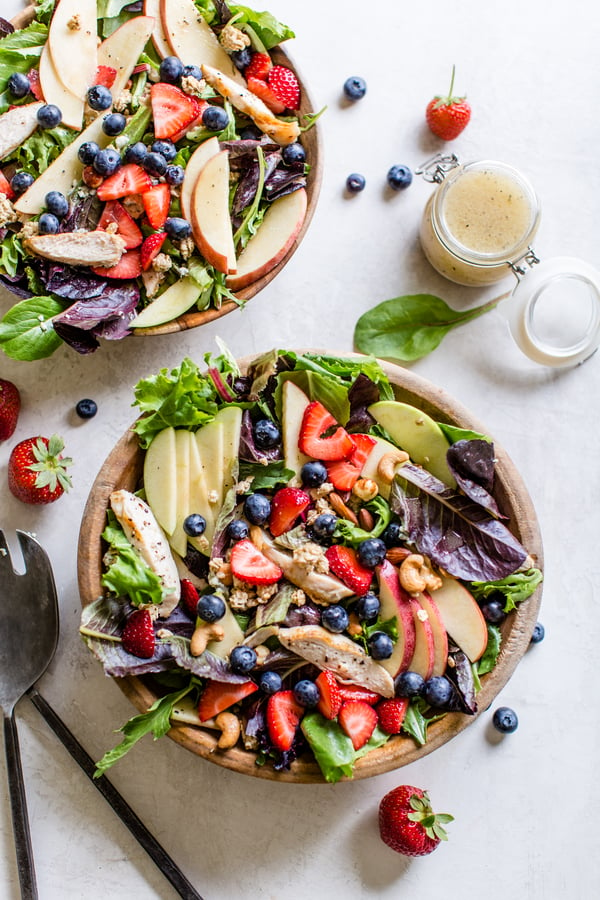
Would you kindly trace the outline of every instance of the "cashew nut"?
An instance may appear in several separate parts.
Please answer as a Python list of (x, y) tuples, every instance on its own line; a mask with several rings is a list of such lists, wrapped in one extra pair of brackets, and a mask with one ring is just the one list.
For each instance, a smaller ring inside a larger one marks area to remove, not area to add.
[(373, 499), (378, 493), (378, 486), (374, 480), (366, 478), (359, 478), (356, 482), (352, 489), (352, 493), (362, 501), (367, 502)]
[(400, 464), (409, 461), (409, 455), (404, 451), (398, 449), (384, 454), (379, 461), (377, 468), (377, 473), (383, 482), (391, 484), (394, 478), (396, 467)]
[(403, 588), (409, 593), (414, 594), (427, 590), (434, 590), (439, 589), (442, 585), (441, 579), (432, 571), (428, 563), (421, 554), (410, 554), (401, 564), (398, 570), (400, 583)]
[(223, 627), (216, 623), (201, 622), (197, 624), (190, 641), (190, 652), (192, 656), (199, 656), (204, 652), (209, 641), (214, 640), (219, 641), (223, 640), (225, 633)]
[(239, 738), (241, 730), (241, 724), (239, 719), (234, 713), (227, 711), (223, 711), (216, 716), (215, 721), (215, 726), (221, 730), (221, 735), (217, 743), (217, 747), (222, 750), (229, 749), (235, 745)]

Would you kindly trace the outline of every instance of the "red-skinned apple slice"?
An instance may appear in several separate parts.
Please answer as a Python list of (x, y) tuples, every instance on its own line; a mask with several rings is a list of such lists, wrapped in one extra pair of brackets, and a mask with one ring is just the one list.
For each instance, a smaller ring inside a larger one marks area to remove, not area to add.
[(387, 559), (376, 570), (379, 587), (380, 610), (379, 617), (384, 621), (395, 617), (397, 622), (398, 634), (391, 657), (378, 662), (394, 677), (401, 672), (407, 670), (415, 652), (416, 632), (413, 611), (409, 597), (402, 589), (400, 585), (397, 570)]
[(97, 69), (97, 17), (96, 0), (62, 0), (56, 5), (49, 27), (47, 43), (56, 74), (66, 89), (77, 97), (83, 99), (89, 87), (94, 83)]
[(49, 45), (47, 42), (42, 49), (39, 64), (39, 75), (41, 88), (45, 102), (56, 105), (62, 112), (62, 124), (67, 127), (79, 131), (82, 127), (85, 103), (82, 97), (77, 97), (67, 89), (58, 76), (50, 52)]
[(426, 592), (419, 594), (418, 599), (422, 607), (427, 613), (432, 632), (434, 647), (434, 658), (433, 667), (431, 675), (436, 676), (443, 675), (447, 667), (448, 653), (448, 636), (434, 598)]
[(215, 136), (201, 143), (190, 157), (186, 166), (185, 171), (184, 180), (181, 187), (180, 202), (182, 213), (185, 219), (190, 222), (192, 221), (192, 196), (200, 173), (205, 164), (211, 157), (216, 155), (220, 150), (218, 138)]
[(220, 44), (217, 37), (199, 11), (192, 0), (160, 0), (160, 14), (164, 34), (173, 54), (177, 56), (185, 64), (199, 64), (206, 63), (221, 70), (241, 85), (245, 84), (243, 77), (234, 65), (229, 55)]
[(291, 248), (299, 232), (305, 217), (307, 205), (306, 189), (302, 188), (276, 200), (269, 206), (259, 229), (250, 240), (238, 258), (236, 274), (227, 277), (227, 286), (234, 291), (247, 286), (268, 273), (283, 259)]
[(428, 612), (420, 602), (420, 596), (408, 595), (413, 615), (416, 639), (413, 656), (408, 666), (410, 670), (418, 673), (426, 680), (432, 676), (435, 662), (435, 648), (433, 631)]
[(111, 89), (113, 99), (117, 99), (124, 89), (139, 58), (152, 33), (155, 20), (150, 16), (135, 16), (123, 24), (101, 43), (98, 49), (97, 57), (98, 65), (104, 65), (117, 69), (117, 74)]
[(235, 250), (229, 208), (229, 160), (227, 151), (223, 150), (208, 160), (201, 171), (192, 194), (191, 217), (192, 230), (195, 243), (205, 259), (219, 271), (227, 274), (236, 272)]
[(152, 41), (157, 52), (163, 59), (171, 54), (171, 49), (165, 35), (160, 14), (160, 0), (144, 0), (144, 14), (154, 18), (154, 24), (152, 32)]
[(442, 587), (435, 591), (435, 602), (447, 633), (450, 637), (468, 657), (471, 662), (477, 661), (483, 654), (487, 646), (488, 637), (487, 626), (481, 610), (471, 593), (458, 580), (448, 577), (442, 577)]

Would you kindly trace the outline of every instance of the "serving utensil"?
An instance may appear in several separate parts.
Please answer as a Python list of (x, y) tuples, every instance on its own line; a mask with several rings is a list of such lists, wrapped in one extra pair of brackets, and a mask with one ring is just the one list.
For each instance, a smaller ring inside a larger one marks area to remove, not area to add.
[(26, 693), (75, 760), (184, 900), (203, 900), (197, 891), (115, 788), (105, 775), (94, 780), (95, 763), (75, 737), (35, 687), (35, 683), (46, 670), (55, 653), (59, 631), (59, 618), (56, 588), (49, 559), (42, 547), (30, 534), (16, 530), (26, 571), (18, 574), (14, 569), (4, 533), (0, 529), (0, 584), (2, 588), (0, 603), (0, 704), (3, 714), (5, 752), (19, 880), (23, 900), (36, 900), (38, 895), (28, 817), (26, 796), (14, 710), (17, 703)]

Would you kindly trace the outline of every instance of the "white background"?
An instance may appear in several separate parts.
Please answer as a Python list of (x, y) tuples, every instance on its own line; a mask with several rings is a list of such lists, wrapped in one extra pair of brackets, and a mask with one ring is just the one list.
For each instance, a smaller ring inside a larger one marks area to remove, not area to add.
[[(402, 293), (432, 292), (457, 307), (476, 305), (488, 294), (450, 284), (430, 269), (418, 245), (418, 220), (431, 188), (418, 178), (403, 194), (386, 190), (385, 173), (395, 162), (415, 167), (442, 146), (424, 125), (424, 108), (431, 97), (447, 88), (452, 63), (457, 64), (457, 90), (466, 92), (474, 110), (471, 124), (452, 146), (463, 161), (490, 157), (510, 163), (526, 172), (543, 200), (543, 219), (535, 244), (539, 256), (578, 255), (600, 268), (600, 228), (598, 11), (592, 3), (549, 0), (409, 4), (272, 0), (268, 7), (297, 31), (289, 50), (310, 86), (316, 107), (329, 107), (322, 119), (325, 171), (320, 203), (307, 237), (283, 273), (243, 311), (181, 336), (130, 339), (83, 358), (65, 347), (45, 362), (20, 363), (1, 357), (0, 374), (18, 383), (24, 404), (16, 435), (0, 448), (0, 525), (12, 539), (14, 527), (35, 532), (52, 557), (60, 597), (61, 635), (58, 653), (39, 687), (96, 760), (117, 741), (113, 731), (135, 711), (88, 653), (77, 634), (80, 610), (76, 581), (76, 548), (80, 518), (90, 485), (109, 450), (133, 419), (132, 387), (139, 378), (190, 355), (200, 362), (219, 334), (237, 356), (279, 347), (324, 347), (349, 352), (356, 318), (370, 306)], [(577, 368), (559, 371), (534, 366), (517, 351), (498, 310), (452, 332), (432, 355), (413, 365), (414, 371), (445, 388), (483, 421), (519, 467), (537, 509), (545, 545), (546, 577), (541, 615), (547, 640), (530, 649), (496, 702), (514, 706), (521, 720), (518, 732), (498, 741), (491, 730), (491, 709), (456, 739), (410, 767), (365, 781), (330, 786), (294, 786), (241, 777), (198, 758), (168, 740), (144, 739), (109, 776), (207, 900), (303, 898), (405, 898), (446, 893), (499, 900), (508, 894), (527, 900), (588, 897), (600, 875), (594, 820), (600, 806), (598, 701), (600, 480), (598, 463), (600, 355)], [(28, 699), (17, 710), (40, 894), (47, 899), (173, 898), (173, 890), (55, 738)], [(385, 792), (404, 781), (429, 790), (436, 809), (454, 814), (449, 841), (428, 858), (410, 861), (388, 849), (377, 836), (377, 806)], [(73, 492), (47, 508), (25, 507), (6, 491), (6, 463), (12, 445), (31, 434), (61, 432), (75, 463)], [(0, 898), (19, 896), (4, 771), (0, 773)], [(367, 97), (350, 107), (342, 101), (342, 83), (356, 73), (368, 81)], [(84, 395), (98, 401), (97, 418), (82, 424), (72, 410)], [(368, 184), (363, 194), (348, 199), (343, 186), (350, 171), (363, 172)], [(8, 18), (19, 9), (21, 0), (1, 0), (1, 14)], [(1, 314), (12, 301), (0, 290)]]

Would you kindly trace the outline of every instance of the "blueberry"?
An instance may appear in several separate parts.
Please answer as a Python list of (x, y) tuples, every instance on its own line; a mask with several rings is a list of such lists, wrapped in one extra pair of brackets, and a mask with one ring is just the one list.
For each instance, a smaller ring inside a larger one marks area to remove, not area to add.
[(192, 77), (200, 81), (203, 79), (203, 74), (198, 65), (188, 64), (183, 67), (182, 75), (185, 77)]
[(94, 85), (87, 91), (87, 101), (89, 106), (96, 111), (103, 111), (110, 108), (112, 105), (113, 100), (112, 95), (109, 89), (102, 85)]
[(306, 159), (306, 153), (304, 148), (300, 142), (295, 142), (285, 146), (281, 153), (283, 162), (288, 165), (300, 163), (304, 163)]
[(227, 527), (227, 537), (233, 542), (237, 542), (246, 539), (249, 534), (249, 528), (246, 522), (240, 519), (234, 519)]
[(128, 146), (124, 153), (124, 159), (126, 163), (141, 165), (148, 154), (148, 148), (141, 140)]
[(397, 522), (391, 522), (386, 528), (381, 535), (381, 537), (387, 548), (396, 547), (402, 543), (403, 535), (402, 526)]
[(105, 176), (111, 175), (121, 166), (121, 158), (119, 153), (115, 150), (111, 148), (107, 148), (98, 151), (93, 161), (92, 165), (97, 174)]
[(87, 166), (92, 165), (100, 149), (99, 145), (95, 142), (91, 141), (87, 141), (80, 146), (78, 152), (78, 160)]
[(84, 398), (77, 402), (75, 409), (78, 416), (83, 419), (93, 418), (96, 414), (98, 409), (96, 402), (93, 400), (88, 398)]
[(69, 208), (69, 204), (64, 194), (58, 191), (49, 191), (45, 197), (45, 205), (48, 212), (60, 219), (64, 218), (68, 214)]
[(263, 133), (254, 125), (249, 125), (244, 128), (239, 132), (239, 136), (241, 140), (255, 140), (260, 141)]
[(356, 173), (351, 173), (346, 180), (346, 188), (351, 193), (358, 193), (365, 189), (366, 183), (366, 179), (362, 174)]
[(322, 485), (327, 479), (328, 473), (325, 464), (320, 461), (309, 461), (303, 465), (300, 474), (303, 486), (311, 488), (316, 488)]
[(224, 130), (229, 123), (229, 116), (226, 110), (220, 106), (208, 105), (202, 115), (202, 125), (206, 128), (215, 132)]
[(206, 531), (206, 521), (204, 517), (197, 513), (190, 513), (184, 520), (182, 524), (183, 530), (185, 534), (191, 537), (199, 537)]
[(545, 635), (545, 629), (541, 622), (536, 622), (535, 626), (534, 626), (531, 638), (531, 643), (539, 643), (544, 639)]
[(112, 113), (104, 117), (102, 124), (102, 128), (105, 134), (109, 136), (116, 136), (122, 133), (126, 126), (126, 117), (120, 113)]
[(58, 218), (51, 213), (45, 212), (40, 217), (38, 221), (39, 233), (42, 234), (54, 234), (58, 233), (60, 226), (60, 222)]
[(491, 624), (500, 624), (506, 618), (506, 614), (504, 610), (504, 605), (501, 601), (494, 599), (490, 599), (481, 603), (481, 611), (486, 621)]
[(189, 237), (192, 232), (191, 225), (184, 219), (180, 217), (169, 217), (165, 223), (165, 230), (171, 239), (178, 241), (181, 241)]
[(259, 687), (265, 694), (270, 695), (278, 692), (282, 687), (282, 678), (276, 671), (266, 671), (260, 676), (259, 683)]
[(15, 194), (19, 195), (24, 193), (34, 182), (34, 177), (28, 173), (20, 171), (13, 176), (10, 182), (11, 187)]
[(226, 612), (226, 605), (224, 600), (219, 596), (215, 594), (204, 594), (199, 598), (197, 606), (197, 616), (205, 622), (213, 623), (222, 619)]
[(258, 447), (262, 449), (271, 449), (277, 446), (280, 442), (281, 438), (281, 434), (279, 429), (273, 420), (266, 418), (255, 421), (253, 427), (254, 438)]
[(157, 178), (162, 176), (165, 174), (168, 164), (165, 158), (161, 154), (154, 152), (148, 152), (141, 164), (146, 172), (152, 176)]
[(412, 183), (413, 176), (410, 168), (404, 165), (394, 165), (389, 170), (387, 174), (387, 183), (392, 189), (397, 191), (405, 189)]
[(155, 140), (151, 146), (151, 151), (160, 154), (165, 158), (167, 162), (171, 162), (177, 154), (177, 149), (174, 143), (170, 140)]
[(390, 637), (384, 632), (375, 632), (368, 638), (368, 645), (371, 656), (377, 660), (390, 658), (393, 652), (394, 647), (394, 643)]
[(22, 73), (14, 72), (9, 78), (7, 84), (8, 90), (14, 99), (20, 99), (26, 96), (30, 91), (30, 83), (28, 77)]
[(238, 674), (247, 674), (255, 667), (257, 660), (257, 655), (255, 651), (248, 646), (241, 645), (233, 648), (230, 654), (230, 669)]
[(252, 51), (247, 46), (241, 50), (235, 51), (231, 54), (232, 61), (238, 70), (243, 71), (247, 68), (252, 58)]
[(366, 82), (361, 76), (351, 76), (344, 82), (343, 89), (344, 93), (347, 98), (353, 100), (358, 100), (365, 96), (367, 88)]
[(55, 104), (45, 104), (37, 111), (37, 121), (41, 128), (45, 130), (53, 128), (59, 125), (62, 120), (62, 112)]
[(414, 698), (422, 695), (425, 687), (425, 679), (418, 673), (410, 670), (402, 672), (396, 677), (394, 682), (395, 688), (395, 696), (399, 697)]
[(374, 568), (382, 563), (385, 558), (387, 549), (383, 541), (378, 538), (368, 538), (357, 545), (357, 557), (361, 565), (367, 568)]
[(423, 694), (424, 698), (429, 705), (440, 708), (446, 707), (452, 698), (454, 693), (452, 685), (446, 677), (442, 676), (433, 676), (426, 681), (423, 688)]
[(182, 76), (184, 69), (183, 63), (175, 56), (167, 56), (161, 61), (159, 69), (159, 75), (160, 81), (172, 84), (177, 84)]
[(296, 701), (302, 706), (308, 708), (314, 708), (318, 703), (320, 699), (320, 692), (318, 687), (315, 682), (307, 679), (302, 679), (294, 686), (293, 691)]
[(380, 610), (380, 600), (374, 593), (370, 592), (360, 597), (356, 605), (356, 612), (360, 620), (369, 623), (376, 621)]
[(271, 504), (269, 500), (264, 494), (258, 493), (252, 493), (246, 499), (244, 505), (244, 513), (247, 519), (253, 524), (260, 525), (265, 523), (269, 517), (271, 510)]
[(495, 728), (502, 733), (512, 733), (518, 728), (518, 717), (514, 710), (508, 707), (498, 707), (494, 712), (492, 721)]
[(316, 542), (324, 546), (331, 544), (332, 538), (337, 525), (338, 519), (334, 514), (323, 513), (316, 518), (311, 524), (309, 529), (311, 538)]
[(321, 623), (328, 630), (334, 633), (342, 633), (348, 627), (349, 621), (348, 615), (344, 607), (340, 605), (331, 605), (323, 609), (321, 616)]

